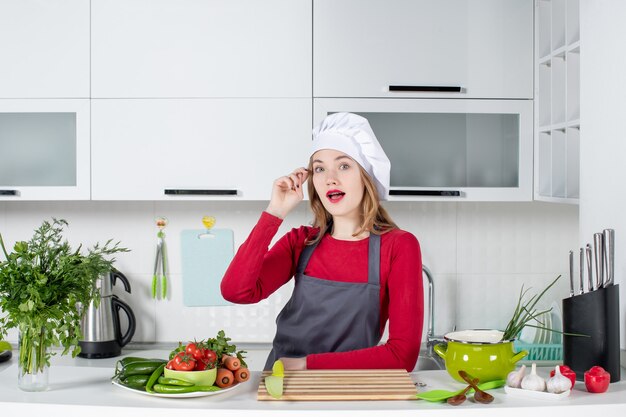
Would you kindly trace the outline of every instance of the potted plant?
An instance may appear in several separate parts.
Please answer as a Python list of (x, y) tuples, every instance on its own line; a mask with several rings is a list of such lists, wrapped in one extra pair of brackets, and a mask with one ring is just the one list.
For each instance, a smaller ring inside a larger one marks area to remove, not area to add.
[(64, 220), (52, 219), (52, 222), (44, 221), (34, 234), (30, 241), (17, 241), (9, 254), (0, 235), (0, 245), (5, 258), (0, 264), (0, 309), (3, 315), (0, 319), (0, 340), (12, 328), (19, 328), (18, 386), (25, 391), (40, 391), (48, 389), (48, 369), (53, 352), (49, 348), (63, 346), (62, 356), (71, 351), (73, 358), (80, 352), (79, 341), (82, 337), (80, 328), (81, 312), (80, 305), (88, 305), (93, 300), (98, 301), (98, 292), (94, 283), (99, 276), (111, 270), (114, 260), (105, 257), (118, 252), (127, 252), (128, 249), (119, 247), (119, 242), (114, 244), (109, 239), (104, 245), (96, 244), (85, 253), (81, 253), (82, 244), (74, 251), (67, 241), (62, 239), (63, 228), (69, 224)]

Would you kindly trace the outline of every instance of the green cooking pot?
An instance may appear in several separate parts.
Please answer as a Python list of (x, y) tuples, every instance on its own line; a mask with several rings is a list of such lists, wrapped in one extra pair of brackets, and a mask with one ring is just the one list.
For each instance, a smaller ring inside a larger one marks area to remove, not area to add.
[(509, 372), (515, 369), (516, 363), (527, 355), (529, 351), (522, 351), (515, 353), (513, 347), (513, 340), (501, 341), (503, 332), (496, 330), (465, 330), (446, 334), (444, 338), (448, 344), (439, 344), (434, 347), (435, 352), (444, 359), (448, 373), (457, 381), (464, 382), (457, 372), (462, 369), (482, 382), (496, 380), (505, 380)]

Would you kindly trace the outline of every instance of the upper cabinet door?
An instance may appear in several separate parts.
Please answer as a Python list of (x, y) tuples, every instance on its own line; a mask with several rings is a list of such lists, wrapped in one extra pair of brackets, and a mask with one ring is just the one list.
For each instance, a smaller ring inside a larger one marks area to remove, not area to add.
[(314, 0), (314, 97), (439, 97), (462, 98), (533, 98), (533, 0)]
[(307, 163), (310, 138), (312, 104), (310, 99), (92, 99), (92, 200), (269, 200), (273, 180)]
[(2, 99), (0, 103), (0, 200), (17, 201), (22, 200), (88, 200), (90, 196), (90, 104), (88, 99)]
[(312, 19), (311, 0), (92, 0), (92, 97), (97, 98), (182, 98), (211, 97), (310, 97), (312, 89)]
[(0, 98), (89, 98), (89, 0), (1, 0), (0, 8)]

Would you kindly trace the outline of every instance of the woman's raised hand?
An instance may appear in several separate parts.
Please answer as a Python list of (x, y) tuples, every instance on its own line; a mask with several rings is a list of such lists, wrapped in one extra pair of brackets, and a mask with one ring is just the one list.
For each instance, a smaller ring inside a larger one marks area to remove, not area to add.
[(270, 202), (266, 210), (268, 213), (278, 217), (284, 219), (291, 210), (297, 206), (304, 197), (303, 186), (309, 175), (307, 168), (301, 167), (296, 169), (288, 175), (279, 178), (274, 181), (272, 189), (272, 193)]

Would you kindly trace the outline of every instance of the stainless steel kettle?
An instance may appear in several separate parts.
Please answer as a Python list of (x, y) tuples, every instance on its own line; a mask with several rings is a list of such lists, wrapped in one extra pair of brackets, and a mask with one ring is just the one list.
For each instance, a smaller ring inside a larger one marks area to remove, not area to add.
[[(117, 279), (121, 280), (127, 293), (131, 292), (130, 284), (127, 278), (116, 269), (96, 279), (96, 285), (99, 289), (101, 297), (98, 306), (92, 301), (88, 307), (81, 322), (83, 337), (79, 343), (81, 350), (78, 356), (91, 359), (115, 357), (121, 355), (122, 347), (129, 343), (136, 329), (136, 322), (134, 314), (130, 307), (113, 294), (113, 286)], [(127, 315), (128, 325), (126, 332), (122, 335), (119, 314), (121, 309)]]

